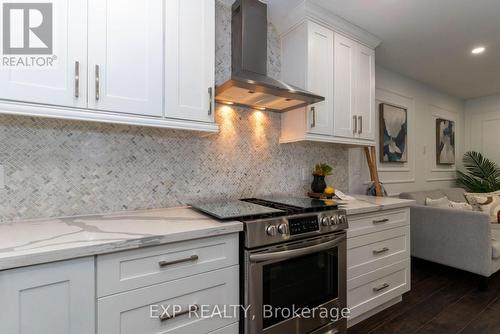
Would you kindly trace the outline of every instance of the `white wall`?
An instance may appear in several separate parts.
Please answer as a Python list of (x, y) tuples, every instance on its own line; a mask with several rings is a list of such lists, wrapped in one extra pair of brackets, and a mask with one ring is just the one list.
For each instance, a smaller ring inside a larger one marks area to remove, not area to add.
[[(460, 162), (464, 149), (464, 104), (462, 100), (450, 96), (423, 84), (378, 66), (376, 72), (377, 128), (376, 132), (378, 135), (378, 105), (383, 102), (403, 107), (408, 110), (408, 163), (390, 163), (380, 164), (378, 156), (377, 160), (380, 178), (390, 195), (395, 196), (402, 192), (435, 189), (455, 185), (455, 166), (437, 166), (436, 161), (436, 133), (435, 124), (436, 118), (450, 119), (456, 121), (456, 160)], [(350, 181), (349, 179), (350, 193), (364, 193), (370, 179), (365, 157), (361, 149), (351, 149), (349, 155)], [(377, 152), (378, 150), (378, 137), (377, 139)]]
[(495, 95), (475, 99), (467, 100), (465, 104), (465, 128), (466, 132), (465, 139), (465, 149), (479, 151), (488, 158), (493, 160), (500, 164), (500, 95)]

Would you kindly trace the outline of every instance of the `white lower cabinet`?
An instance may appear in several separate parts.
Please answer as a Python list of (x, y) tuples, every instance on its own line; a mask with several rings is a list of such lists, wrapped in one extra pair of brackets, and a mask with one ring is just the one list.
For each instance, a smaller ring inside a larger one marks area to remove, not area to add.
[(397, 302), (402, 295), (410, 290), (411, 279), (410, 252), (410, 221), (409, 208), (404, 208), (373, 213), (350, 216), (347, 244), (347, 304), (351, 312), (351, 316), (349, 320), (349, 325), (355, 324), (392, 303)]
[(89, 257), (0, 271), (0, 334), (237, 334), (239, 319), (239, 293), (238, 234), (234, 233), (108, 254)]
[(0, 276), (0, 333), (11, 334), (91, 334), (95, 333), (95, 290), (94, 257), (78, 259), (1, 271)]
[[(225, 334), (236, 334), (238, 330), (239, 312), (233, 312), (233, 305), (239, 305), (239, 293), (238, 234), (230, 234), (221, 236), (211, 237), (97, 256), (97, 334), (206, 334), (210, 333)], [(228, 311), (222, 317), (219, 312)]]
[[(165, 283), (99, 299), (98, 304), (98, 334), (165, 334), (169, 333), (182, 334), (208, 333), (238, 321), (238, 317), (226, 317), (212, 316), (217, 310), (212, 308), (216, 305), (220, 305), (220, 311), (226, 304), (229, 311), (231, 305), (238, 305), (239, 288), (238, 283), (239, 271), (238, 266), (231, 267)], [(171, 318), (160, 319), (164, 306)], [(194, 312), (189, 312), (190, 308)]]
[(97, 261), (97, 296), (102, 297), (143, 287), (175, 280), (231, 266), (238, 264), (238, 239), (231, 235), (219, 236), (151, 247), (130, 251), (114, 253), (98, 256)]

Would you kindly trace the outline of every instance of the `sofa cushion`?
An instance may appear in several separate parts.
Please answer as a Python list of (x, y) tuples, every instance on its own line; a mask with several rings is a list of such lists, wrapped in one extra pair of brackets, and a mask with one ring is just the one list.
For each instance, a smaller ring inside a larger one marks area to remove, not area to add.
[(459, 202), (449, 201), (450, 207), (453, 209), (464, 210), (469, 211), (473, 211), (473, 208), (469, 203), (465, 202)]
[(443, 197), (438, 199), (432, 199), (428, 197), (427, 196), (425, 203), (426, 206), (441, 208), (450, 208), (450, 202), (448, 198), (447, 197)]
[(490, 215), (490, 222), (497, 222), (498, 220), (497, 216), (500, 209), (500, 191), (489, 193), (464, 193), (467, 200), (474, 208), (486, 213)]
[(442, 189), (442, 191), (450, 201), (457, 202), (467, 202), (465, 196), (465, 190), (462, 188), (448, 188), (446, 189)]
[(496, 240), (497, 239), (492, 239), (492, 258), (495, 259), (500, 258), (500, 241)]
[(437, 199), (444, 197), (445, 197), (445, 195), (442, 191), (438, 190), (434, 190), (432, 191), (424, 191), (412, 192), (402, 193), (400, 194), (400, 198), (404, 199), (408, 199), (415, 200), (418, 205), (425, 205), (426, 199), (426, 198)]

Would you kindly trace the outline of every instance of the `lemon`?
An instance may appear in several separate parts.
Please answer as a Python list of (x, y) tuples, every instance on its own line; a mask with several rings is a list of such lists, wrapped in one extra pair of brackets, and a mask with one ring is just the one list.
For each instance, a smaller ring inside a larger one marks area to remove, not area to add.
[(328, 195), (333, 195), (335, 193), (335, 189), (333, 187), (329, 186), (325, 188), (324, 193)]

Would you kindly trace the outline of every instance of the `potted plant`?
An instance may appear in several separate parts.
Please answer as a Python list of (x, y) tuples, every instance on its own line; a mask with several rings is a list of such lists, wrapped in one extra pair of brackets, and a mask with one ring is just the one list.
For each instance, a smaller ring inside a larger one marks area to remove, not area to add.
[(463, 158), (463, 164), (465, 168), (466, 172), (457, 171), (457, 181), (458, 185), (470, 192), (479, 193), (486, 193), (500, 190), (500, 167), (494, 162), (484, 157), (481, 153), (474, 151), (468, 151)]
[(316, 165), (312, 173), (314, 178), (311, 187), (312, 191), (316, 193), (323, 193), (326, 187), (325, 177), (332, 174), (332, 172), (333, 168), (329, 165), (325, 163), (321, 163)]

